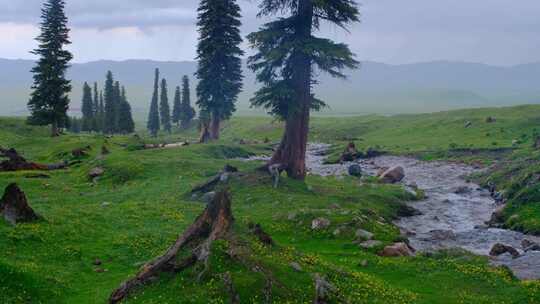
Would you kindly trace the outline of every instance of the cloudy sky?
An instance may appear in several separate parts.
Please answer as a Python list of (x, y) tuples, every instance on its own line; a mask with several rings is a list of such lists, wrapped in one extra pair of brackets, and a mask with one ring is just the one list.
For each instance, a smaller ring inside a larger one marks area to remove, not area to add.
[[(350, 44), (360, 60), (370, 60), (396, 64), (437, 60), (444, 60), (478, 62), (499, 65), (510, 65), (540, 61), (540, 0), (361, 0), (362, 23), (352, 27), (349, 33), (344, 33), (340, 28), (326, 27), (321, 34)], [(102, 59), (120, 60), (131, 59), (178, 60), (194, 60), (197, 35), (195, 24), (197, 0), (67, 0), (67, 12), (72, 30), (71, 37), (74, 44), (70, 47), (78, 63)], [(34, 38), (38, 33), (37, 26), (42, 0), (0, 0), (0, 58), (33, 58), (29, 52), (35, 45)], [(256, 18), (258, 0), (238, 0), (243, 10), (243, 35), (256, 30), (262, 21)]]

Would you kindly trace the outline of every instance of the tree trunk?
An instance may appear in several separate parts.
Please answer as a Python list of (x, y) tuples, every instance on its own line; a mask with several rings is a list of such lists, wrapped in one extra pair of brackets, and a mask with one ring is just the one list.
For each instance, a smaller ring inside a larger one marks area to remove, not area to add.
[(51, 137), (58, 137), (60, 135), (58, 127), (58, 122), (55, 120), (54, 120), (51, 125)]
[(209, 130), (209, 128), (207, 125), (203, 125), (201, 129), (200, 137), (199, 139), (199, 143), (205, 143), (209, 142), (211, 138)]
[(218, 140), (220, 137), (220, 121), (219, 114), (214, 113), (212, 116), (210, 124), (210, 136), (211, 140)]
[[(311, 60), (308, 54), (303, 53), (302, 50), (297, 50), (292, 55), (294, 59), (295, 67), (292, 77), (296, 100), (298, 106), (294, 109), (290, 110), (286, 119), (285, 131), (280, 145), (270, 161), (269, 165), (280, 164), (281, 168), (287, 171), (288, 176), (292, 178), (301, 180), (305, 179), (306, 173), (305, 161), (309, 129), (310, 111), (312, 99), (311, 88)], [(299, 22), (296, 28), (298, 39), (302, 40), (311, 38), (313, 14), (313, 5), (312, 0), (300, 0), (298, 9), (299, 19), (303, 22)]]

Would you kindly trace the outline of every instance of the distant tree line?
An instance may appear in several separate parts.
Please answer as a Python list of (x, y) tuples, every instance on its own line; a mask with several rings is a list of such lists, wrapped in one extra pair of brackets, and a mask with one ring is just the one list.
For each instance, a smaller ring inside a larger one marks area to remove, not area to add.
[(181, 128), (187, 128), (191, 125), (196, 113), (191, 105), (190, 94), (190, 86), (188, 77), (184, 76), (182, 80), (182, 87), (178, 86), (176, 88), (174, 97), (172, 113), (171, 112), (169, 101), (168, 87), (166, 79), (160, 79), (160, 74), (159, 69), (155, 69), (154, 88), (150, 105), (150, 109), (147, 124), (147, 128), (152, 136), (156, 136), (161, 129), (168, 133), (172, 133), (172, 125), (175, 124)]
[(126, 134), (134, 132), (135, 127), (130, 104), (127, 98), (127, 93), (125, 87), (121, 85), (119, 81), (115, 81), (112, 72), (108, 71), (106, 77), (104, 91), (99, 91), (97, 82), (93, 84), (93, 89), (86, 81), (83, 86), (82, 109), (82, 117), (80, 120), (75, 118), (70, 118), (70, 130), (74, 131), (91, 132), (97, 132), (107, 134)]

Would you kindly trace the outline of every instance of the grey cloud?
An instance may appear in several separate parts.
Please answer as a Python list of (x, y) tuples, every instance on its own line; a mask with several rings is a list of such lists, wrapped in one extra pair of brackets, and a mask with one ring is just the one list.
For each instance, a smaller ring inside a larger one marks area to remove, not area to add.
[[(361, 5), (362, 23), (351, 27), (350, 33), (345, 33), (339, 28), (324, 26), (321, 35), (348, 43), (361, 60), (375, 60), (393, 63), (401, 63), (442, 59), (480, 62), (506, 65), (540, 60), (540, 43), (538, 39), (540, 24), (540, 1), (535, 0), (358, 0)], [(79, 57), (81, 61), (124, 57), (129, 46), (129, 56), (165, 59), (192, 59), (196, 43), (196, 9), (200, 0), (67, 0), (67, 11), (70, 23), (76, 29), (105, 30), (121, 27), (138, 27), (145, 35), (128, 38), (115, 36), (117, 43), (109, 45), (110, 53), (103, 54), (103, 47), (87, 45), (80, 51), (87, 55)], [(43, 0), (0, 0), (0, 23), (5, 22), (36, 25), (39, 21), (40, 7)], [(244, 35), (257, 29), (264, 20), (256, 19), (258, 0), (237, 0), (242, 8), (242, 31)], [(112, 34), (103, 31), (92, 38), (108, 41)], [(84, 41), (84, 34), (80, 34), (77, 41)], [(0, 47), (0, 58), (3, 53)], [(176, 55), (171, 57), (173, 50)]]

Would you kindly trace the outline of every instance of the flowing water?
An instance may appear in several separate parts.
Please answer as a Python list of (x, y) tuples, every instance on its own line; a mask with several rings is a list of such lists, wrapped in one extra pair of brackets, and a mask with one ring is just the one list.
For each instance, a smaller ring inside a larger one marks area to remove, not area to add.
[[(489, 228), (485, 225), (498, 206), (487, 190), (481, 188), (477, 185), (466, 181), (466, 176), (479, 170), (466, 165), (443, 162), (427, 162), (408, 157), (383, 156), (368, 160), (361, 160), (357, 162), (367, 174), (374, 175), (382, 167), (400, 166), (404, 168), (406, 176), (402, 182), (405, 185), (414, 185), (425, 191), (426, 198), (419, 202), (411, 202), (410, 205), (420, 211), (422, 215), (402, 218), (394, 223), (409, 237), (411, 246), (420, 251), (431, 251), (452, 248), (461, 248), (480, 255), (488, 255), (494, 244), (499, 243), (513, 247), (519, 251), (521, 255), (517, 258), (513, 258), (508, 254), (490, 258), (493, 265), (507, 265), (519, 279), (540, 279), (540, 251), (532, 251), (524, 252), (521, 244), (524, 239), (540, 244), (540, 238), (509, 230)], [(333, 175), (338, 176), (347, 174), (348, 167), (353, 163), (343, 164), (324, 164), (325, 153), (330, 146), (323, 144), (309, 144), (306, 164), (310, 174), (329, 176)]]

